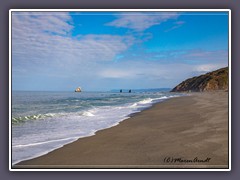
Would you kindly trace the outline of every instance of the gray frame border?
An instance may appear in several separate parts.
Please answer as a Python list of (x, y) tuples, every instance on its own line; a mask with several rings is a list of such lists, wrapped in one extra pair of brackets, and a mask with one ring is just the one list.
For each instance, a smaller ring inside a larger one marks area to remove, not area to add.
[(228, 168), (200, 168), (202, 167), (194, 168), (166, 168), (154, 167), (145, 168), (147, 167), (134, 168), (128, 167), (130, 168), (123, 167), (115, 168), (114, 166), (107, 168), (102, 167), (92, 168), (83, 168), (79, 167), (65, 168), (58, 167), (60, 168), (43, 167), (39, 168), (14, 168), (11, 163), (12, 159), (12, 148), (10, 144), (12, 143), (11, 139), (12, 139), (11, 133), (12, 131), (12, 127), (9, 123), (9, 170), (12, 171), (230, 171), (231, 169), (231, 110), (230, 112), (231, 104), (231, 10), (229, 9), (10, 9), (9, 12), (9, 122), (11, 122), (12, 104), (12, 16), (14, 12), (76, 12), (100, 12), (98, 13), (107, 12), (217, 12), (223, 12), (228, 13), (228, 31), (229, 29), (228, 36), (228, 57), (229, 79), (228, 108), (229, 112), (228, 117)]
[[(239, 65), (240, 51), (238, 51), (240, 35), (236, 33), (240, 31), (240, 25), (237, 19), (240, 15), (240, 7), (239, 2), (225, 0), (211, 1), (207, 0), (197, 1), (181, 0), (183, 1), (172, 0), (157, 2), (153, 0), (144, 1), (142, 0), (138, 0), (137, 4), (133, 1), (123, 0), (116, 2), (114, 0), (110, 1), (104, 0), (100, 1), (96, 0), (89, 0), (85, 2), (79, 2), (71, 0), (67, 1), (62, 0), (54, 1), (43, 0), (39, 1), (24, 0), (18, 1), (9, 0), (11, 1), (0, 2), (0, 20), (1, 24), (0, 33), (0, 46), (2, 50), (0, 56), (1, 56), (0, 63), (0, 83), (2, 86), (0, 96), (0, 113), (2, 121), (0, 135), (1, 150), (0, 157), (1, 161), (0, 170), (1, 177), (5, 179), (20, 179), (33, 178), (37, 179), (48, 178), (65, 179), (71, 177), (71, 179), (87, 178), (110, 179), (118, 179), (127, 178), (146, 179), (146, 178), (157, 179), (160, 177), (173, 179), (196, 179), (196, 180), (205, 178), (218, 179), (240, 179), (238, 172), (237, 174), (239, 163), (239, 154), (236, 153), (240, 150), (239, 142), (237, 142), (237, 137), (240, 137), (240, 132), (238, 129), (240, 122), (236, 119), (239, 117), (240, 113), (237, 109), (240, 101), (240, 95), (236, 92), (240, 92), (240, 88), (237, 82), (237, 78), (240, 76)], [(232, 9), (232, 89), (232, 150), (232, 172), (163, 172), (117, 172), (79, 172), (82, 174), (66, 172), (59, 174), (61, 172), (54, 172), (50, 173), (48, 172), (39, 174), (39, 172), (22, 172), (20, 173), (8, 171), (8, 120), (8, 101), (8, 92), (9, 94), (8, 84), (8, 10), (13, 8), (21, 8), (25, 9), (29, 8), (31, 9), (35, 8), (39, 9), (44, 8), (56, 8), (60, 9), (71, 8), (77, 9), (86, 8), (101, 8), (122, 9), (126, 8), (135, 9), (168, 9), (181, 8), (185, 9), (187, 8), (192, 9), (196, 8), (217, 9)], [(101, 173), (102, 177), (98, 174)]]

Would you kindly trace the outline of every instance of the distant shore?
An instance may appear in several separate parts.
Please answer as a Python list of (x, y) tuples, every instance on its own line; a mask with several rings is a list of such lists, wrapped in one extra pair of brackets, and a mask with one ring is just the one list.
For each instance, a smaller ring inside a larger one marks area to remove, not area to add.
[(157, 104), (148, 109), (133, 115), (128, 119), (123, 121), (118, 125), (111, 128), (99, 131), (94, 136), (82, 138), (74, 142), (40, 157), (18, 163), (12, 168), (228, 168), (228, 92), (219, 91), (217, 92), (193, 93), (189, 96), (173, 98)]

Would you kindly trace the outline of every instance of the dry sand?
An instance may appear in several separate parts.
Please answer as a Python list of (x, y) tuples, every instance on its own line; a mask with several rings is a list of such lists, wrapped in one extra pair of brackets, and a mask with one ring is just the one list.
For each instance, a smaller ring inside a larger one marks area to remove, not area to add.
[(134, 115), (130, 118), (111, 128), (99, 131), (93, 136), (79, 139), (79, 140), (47, 154), (35, 159), (24, 161), (14, 166), (14, 168), (228, 168), (228, 92), (214, 92), (210, 93), (192, 93), (191, 96), (174, 98), (157, 104), (150, 108)]

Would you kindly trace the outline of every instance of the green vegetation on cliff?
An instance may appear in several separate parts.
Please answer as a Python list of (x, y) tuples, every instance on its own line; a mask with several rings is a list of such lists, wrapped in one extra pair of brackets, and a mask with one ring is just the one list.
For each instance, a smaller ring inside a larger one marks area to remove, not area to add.
[(171, 90), (171, 92), (177, 92), (192, 91), (196, 92), (203, 91), (225, 90), (228, 90), (228, 67), (225, 67), (212, 72), (206, 73), (206, 74), (191, 78), (188, 79), (184, 81)]

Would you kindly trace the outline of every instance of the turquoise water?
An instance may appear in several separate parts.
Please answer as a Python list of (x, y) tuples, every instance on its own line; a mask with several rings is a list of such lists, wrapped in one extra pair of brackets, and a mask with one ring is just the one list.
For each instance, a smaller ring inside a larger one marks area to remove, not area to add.
[(130, 93), (125, 92), (121, 93), (113, 91), (111, 92), (83, 92), (79, 93), (71, 92), (30, 92), (16, 91), (12, 92), (12, 163), (14, 164), (18, 162), (45, 154), (66, 144), (74, 141), (81, 137), (92, 136), (96, 131), (117, 125), (121, 121), (128, 118), (130, 114), (140, 111), (148, 107), (157, 102), (160, 102), (166, 99), (178, 96), (180, 94), (171, 93), (158, 89), (152, 89), (150, 90), (134, 90)]

